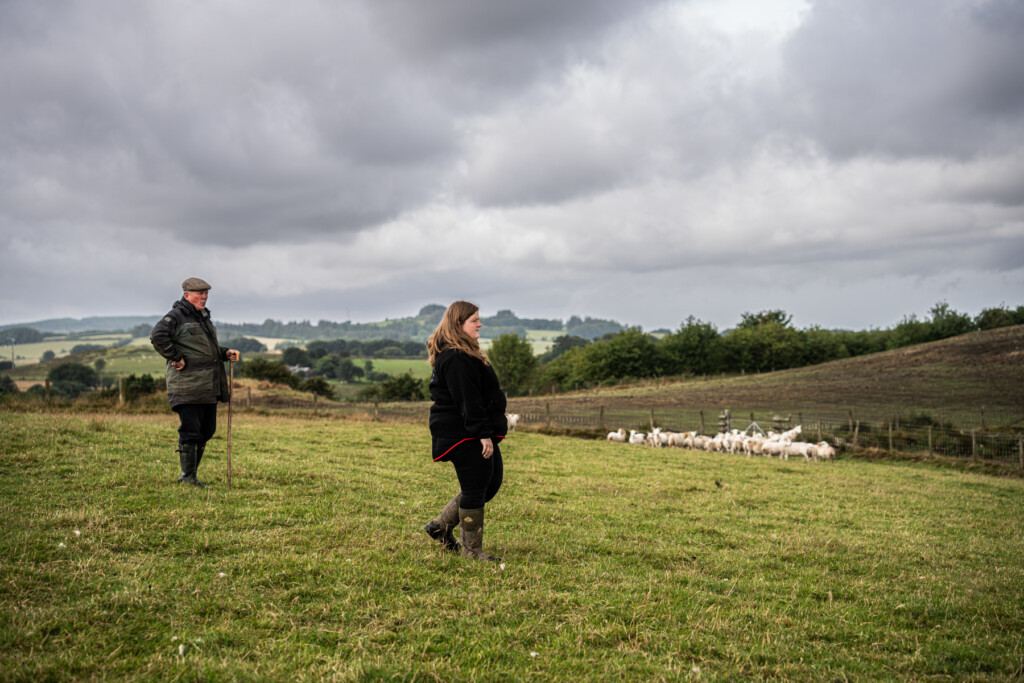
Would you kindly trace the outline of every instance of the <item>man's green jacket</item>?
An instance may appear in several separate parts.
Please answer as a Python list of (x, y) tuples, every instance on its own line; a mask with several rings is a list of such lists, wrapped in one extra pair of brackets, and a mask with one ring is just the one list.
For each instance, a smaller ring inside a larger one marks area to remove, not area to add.
[[(168, 396), (172, 409), (184, 404), (207, 404), (227, 401), (229, 389), (224, 363), (227, 359), (228, 348), (219, 346), (209, 309), (199, 310), (183, 298), (173, 304), (172, 308), (153, 328), (150, 339), (157, 352), (166, 359), (166, 380)], [(171, 363), (182, 359), (186, 360), (184, 368), (179, 371)]]

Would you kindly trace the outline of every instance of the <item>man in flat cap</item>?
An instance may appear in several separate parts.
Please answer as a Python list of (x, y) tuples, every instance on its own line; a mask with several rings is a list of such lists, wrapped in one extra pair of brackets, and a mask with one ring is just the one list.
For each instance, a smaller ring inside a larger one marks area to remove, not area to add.
[(178, 448), (181, 471), (178, 482), (200, 487), (206, 486), (197, 479), (197, 469), (202, 459), (206, 444), (216, 431), (217, 404), (228, 400), (229, 387), (223, 361), (239, 361), (240, 352), (219, 345), (210, 312), (206, 307), (210, 285), (202, 279), (193, 277), (182, 282), (183, 296), (153, 328), (150, 339), (154, 347), (166, 360), (166, 384), (171, 407), (180, 417)]

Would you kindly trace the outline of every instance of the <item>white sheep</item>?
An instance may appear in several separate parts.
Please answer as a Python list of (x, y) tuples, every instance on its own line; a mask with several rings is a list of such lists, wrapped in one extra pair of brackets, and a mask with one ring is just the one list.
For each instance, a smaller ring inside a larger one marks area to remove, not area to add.
[(817, 456), (829, 460), (834, 460), (836, 453), (835, 448), (825, 441), (823, 441), (816, 444)]
[(624, 443), (626, 440), (626, 433), (623, 428), (619, 428), (616, 432), (609, 432), (607, 436), (607, 441), (612, 442)]
[(508, 431), (513, 431), (516, 427), (518, 423), (520, 418), (519, 414), (511, 413), (513, 414), (506, 414), (506, 417), (508, 425)]
[(630, 429), (629, 444), (644, 444), (646, 439), (646, 434), (638, 431)]
[(807, 460), (811, 457), (808, 451), (809, 444), (805, 442), (788, 442), (783, 452), (783, 457), (788, 460), (789, 455), (800, 456)]
[(795, 441), (796, 437), (800, 435), (802, 431), (802, 425), (797, 425), (792, 429), (785, 432), (779, 435), (778, 439), (785, 441)]
[(744, 443), (744, 449), (748, 457), (755, 455), (762, 455), (766, 439), (757, 436), (753, 436), (746, 439)]

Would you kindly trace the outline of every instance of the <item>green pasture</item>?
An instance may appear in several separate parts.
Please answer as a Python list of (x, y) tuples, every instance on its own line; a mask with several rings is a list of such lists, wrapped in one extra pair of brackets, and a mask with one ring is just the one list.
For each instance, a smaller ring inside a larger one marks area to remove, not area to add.
[(638, 447), (516, 432), (503, 444), (505, 484), (488, 508), (484, 548), (503, 557), (503, 564), (478, 563), (442, 553), (420, 529), (457, 488), (451, 465), (430, 462), (426, 425), (262, 416), (237, 411), (232, 424), (232, 490), (228, 490), (224, 418), (198, 473), (213, 486), (205, 491), (176, 485), (175, 416), (0, 413), (0, 504), (5, 527), (0, 539), (0, 667), (4, 680), (140, 679), (147, 680), (429, 680), (462, 681), (569, 680), (1020, 680), (1024, 664), (1024, 482), (908, 464), (847, 460), (821, 464)]
[[(77, 335), (70, 339), (65, 336), (47, 338), (41, 342), (25, 344), (16, 344), (13, 348), (15, 359), (14, 364), (16, 368), (39, 363), (45, 351), (52, 351), (58, 358), (68, 355), (75, 346), (85, 344), (109, 346), (131, 338), (129, 334), (102, 334), (83, 337)], [(12, 348), (8, 341), (6, 345), (0, 344), (0, 359), (11, 360)]]
[[(542, 355), (551, 349), (555, 338), (567, 334), (563, 331), (543, 330), (530, 330), (526, 330), (527, 336), (527, 340), (531, 343), (534, 355)], [(486, 351), (494, 340), (489, 338), (483, 338), (479, 340), (481, 348)]]

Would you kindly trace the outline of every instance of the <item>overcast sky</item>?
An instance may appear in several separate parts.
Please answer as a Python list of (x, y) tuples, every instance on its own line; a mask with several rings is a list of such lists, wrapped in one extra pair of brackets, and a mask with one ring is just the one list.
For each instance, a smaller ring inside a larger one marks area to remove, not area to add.
[(374, 320), (415, 314), (422, 305), (469, 298), (487, 315), (508, 308), (525, 317), (595, 316), (644, 327), (676, 329), (690, 315), (728, 329), (747, 311), (785, 309), (796, 326), (862, 329), (895, 325), (906, 314), (925, 316), (938, 300), (972, 316), (985, 307), (1024, 304), (1024, 4), (1018, 0), (375, 0), (179, 0), (0, 0), (0, 324), (69, 316), (162, 314), (180, 294), (180, 281), (198, 275), (213, 284), (209, 305), (219, 321)]

